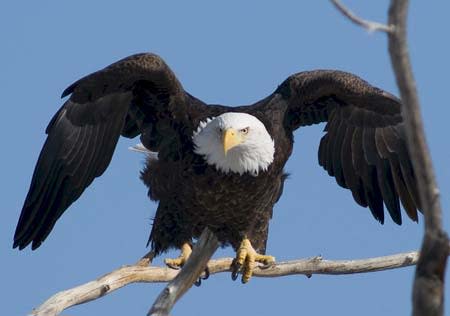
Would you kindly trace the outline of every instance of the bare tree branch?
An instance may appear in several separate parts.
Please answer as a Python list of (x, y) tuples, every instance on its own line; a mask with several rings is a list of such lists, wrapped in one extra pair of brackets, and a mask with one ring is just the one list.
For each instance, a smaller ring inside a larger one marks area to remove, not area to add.
[(344, 15), (351, 21), (356, 24), (363, 27), (368, 30), (368, 32), (380, 31), (384, 32), (389, 33), (393, 31), (393, 27), (391, 24), (387, 25), (380, 23), (363, 19), (359, 17), (347, 8), (338, 0), (330, 0), (335, 7)]
[[(58, 292), (30, 313), (36, 316), (57, 316), (64, 310), (72, 306), (82, 304), (97, 299), (131, 283), (154, 283), (169, 282), (176, 277), (179, 271), (170, 268), (146, 266), (137, 264), (129, 266), (125, 266), (104, 275), (97, 279), (67, 290)], [(342, 260), (334, 261), (324, 260), (320, 257), (281, 262), (267, 268), (258, 265), (254, 272), (253, 277), (277, 277), (291, 275), (303, 275), (310, 276), (314, 274), (324, 274), (339, 275), (372, 272), (410, 266), (416, 264), (419, 256), (417, 252), (408, 252), (388, 256), (358, 260)], [(207, 265), (210, 274), (222, 273), (231, 271), (232, 257), (215, 260), (210, 260)]]
[(205, 269), (210, 259), (219, 246), (218, 240), (212, 232), (207, 228), (205, 228), (193, 250), (193, 251), (188, 260), (178, 275), (165, 287), (152, 306), (148, 314), (152, 316), (168, 316), (175, 303), (193, 284), (200, 276)]
[[(403, 105), (402, 110), (405, 120), (408, 149), (411, 155), (420, 194), (420, 200), (425, 219), (425, 232), (421, 250), (421, 257), (417, 266), (413, 290), (413, 316), (441, 316), (444, 312), (444, 291), (445, 273), (447, 258), (450, 251), (449, 239), (442, 227), (442, 214), (439, 195), (439, 190), (436, 182), (431, 159), (425, 137), (417, 91), (407, 48), (406, 24), (409, 2), (408, 0), (391, 0), (388, 19), (390, 28), (388, 32), (388, 43), (392, 66), (395, 74)], [(367, 28), (366, 24), (341, 5), (337, 0), (331, 0), (336, 7), (345, 15), (357, 24)]]
[(425, 218), (425, 233), (421, 251), (422, 255), (417, 266), (413, 291), (413, 315), (433, 316), (444, 315), (444, 283), (446, 264), (449, 248), (449, 239), (442, 227), (442, 214), (439, 196), (439, 190), (436, 182), (428, 147), (426, 141), (421, 117), (418, 97), (407, 47), (406, 25), (409, 0), (392, 0), (389, 11), (389, 23), (395, 26), (395, 30), (388, 35), (389, 52), (403, 103), (403, 114), (405, 118), (408, 146), (411, 155), (420, 193), (420, 198)]

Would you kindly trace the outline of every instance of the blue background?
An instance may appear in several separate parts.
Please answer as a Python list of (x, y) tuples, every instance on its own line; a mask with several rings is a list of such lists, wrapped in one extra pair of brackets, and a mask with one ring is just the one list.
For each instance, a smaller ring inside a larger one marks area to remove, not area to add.
[[(91, 280), (124, 264), (132, 263), (148, 251), (145, 247), (156, 205), (148, 200), (145, 188), (138, 178), (144, 156), (126, 150), (138, 140), (121, 139), (109, 168), (60, 219), (52, 233), (38, 251), (25, 250), (21, 252), (11, 249), (14, 230), (38, 155), (45, 138), (44, 128), (62, 102), (58, 97), (64, 88), (80, 77), (132, 53), (150, 51), (161, 55), (174, 71), (187, 91), (207, 102), (237, 105), (251, 103), (268, 95), (291, 73), (318, 68), (340, 69), (355, 73), (377, 86), (398, 94), (387, 53), (386, 36), (380, 33), (370, 34), (352, 24), (326, 1), (206, 1), (3, 1), (0, 7), (0, 87), (2, 108), (0, 172), (1, 176), (0, 287), (3, 315), (25, 315), (54, 293)], [(317, 151), (323, 125), (297, 130), (295, 150), (285, 169), (292, 174), (285, 187), (284, 195), (276, 207), (270, 229), (268, 250), (278, 261), (320, 255), (327, 259), (345, 259), (371, 257), (418, 249), (421, 243), (423, 220), (416, 224), (406, 219), (400, 228), (388, 219), (385, 225), (378, 224), (367, 210), (356, 205), (349, 191), (341, 188), (317, 164)], [(229, 274), (214, 275), (199, 288), (192, 288), (175, 307), (173, 315), (272, 315), (280, 312), (307, 315), (406, 315), (411, 313), (411, 290), (414, 268), (407, 268), (375, 273), (341, 276), (294, 276), (271, 279), (254, 278), (246, 285), (231, 281)], [(421, 101), (427, 136), (442, 194), (443, 209), (448, 211), (450, 183), (448, 118), (450, 113), (448, 102), (449, 45), (448, 38), (450, 1), (411, 1), (409, 26), (409, 45)], [(128, 286), (101, 299), (70, 309), (64, 315), (144, 315), (162, 288), (163, 284), (139, 284)], [(363, 17), (382, 22), (386, 21), (388, 0), (366, 1), (346, 0), (346, 4)], [(233, 256), (231, 249), (223, 249), (216, 256)], [(443, 213), (446, 229), (450, 228), (449, 213)], [(446, 299), (448, 304), (450, 288), (447, 281)]]

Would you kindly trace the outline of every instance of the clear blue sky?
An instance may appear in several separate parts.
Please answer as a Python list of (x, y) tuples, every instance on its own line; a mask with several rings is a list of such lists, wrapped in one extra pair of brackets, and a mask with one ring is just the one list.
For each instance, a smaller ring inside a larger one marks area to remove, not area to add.
[[(121, 140), (108, 169), (61, 218), (50, 236), (37, 252), (12, 250), (12, 237), (37, 157), (45, 138), (44, 130), (49, 120), (62, 102), (59, 97), (64, 88), (82, 76), (130, 54), (147, 51), (158, 53), (172, 68), (187, 91), (207, 102), (236, 105), (253, 103), (269, 94), (291, 73), (318, 68), (340, 69), (355, 73), (381, 88), (398, 94), (388, 56), (385, 35), (368, 33), (350, 23), (326, 1), (214, 1), (118, 1), (4, 1), (0, 6), (0, 86), (2, 105), (1, 204), (0, 248), (1, 254), (0, 291), (2, 298), (2, 315), (24, 315), (55, 292), (89, 281), (124, 264), (133, 263), (147, 251), (145, 247), (156, 205), (148, 200), (145, 188), (138, 178), (144, 157), (126, 149), (138, 140)], [(418, 225), (407, 220), (400, 228), (389, 219), (384, 226), (377, 223), (367, 210), (356, 205), (349, 191), (340, 188), (317, 163), (317, 150), (323, 126), (300, 129), (296, 134), (295, 151), (286, 168), (292, 175), (285, 187), (284, 195), (276, 207), (270, 229), (268, 250), (278, 261), (320, 255), (327, 259), (348, 259), (385, 255), (417, 249), (421, 243), (423, 219)], [(282, 313), (309, 315), (409, 315), (411, 310), (410, 303), (413, 268), (347, 276), (296, 276), (271, 279), (255, 278), (247, 285), (232, 281), (228, 274), (214, 275), (199, 288), (193, 288), (175, 307), (173, 315), (272, 315)], [(448, 120), (450, 113), (448, 102), (448, 80), (450, 48), (448, 40), (450, 2), (412, 1), (409, 26), (410, 51), (420, 94), (427, 135), (441, 191), (444, 213), (450, 206), (450, 184)], [(144, 315), (161, 289), (162, 284), (141, 284), (129, 286), (101, 299), (72, 309), (64, 313), (68, 315)], [(364, 17), (384, 22), (389, 1), (365, 1), (347, 0), (347, 4)], [(450, 230), (449, 212), (444, 214), (446, 230)], [(446, 299), (450, 302), (450, 287), (447, 281)], [(229, 248), (216, 255), (233, 255)]]

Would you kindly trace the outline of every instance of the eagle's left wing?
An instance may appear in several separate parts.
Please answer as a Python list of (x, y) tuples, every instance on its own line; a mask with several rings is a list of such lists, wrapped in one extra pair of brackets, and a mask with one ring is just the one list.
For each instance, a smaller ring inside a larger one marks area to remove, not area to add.
[(292, 131), (300, 127), (327, 121), (325, 129), (326, 134), (321, 139), (318, 153), (319, 163), (330, 175), (335, 177), (340, 186), (350, 189), (356, 202), (362, 206), (369, 207), (374, 217), (383, 224), (384, 220), (383, 201), (395, 223), (401, 224), (400, 199), (409, 217), (417, 222), (417, 209), (421, 209), (416, 179), (407, 147), (400, 100), (394, 96), (369, 84), (355, 75), (341, 71), (329, 70), (316, 70), (292, 75), (279, 86), (275, 93), (283, 98), (288, 105), (284, 123), (286, 128)]

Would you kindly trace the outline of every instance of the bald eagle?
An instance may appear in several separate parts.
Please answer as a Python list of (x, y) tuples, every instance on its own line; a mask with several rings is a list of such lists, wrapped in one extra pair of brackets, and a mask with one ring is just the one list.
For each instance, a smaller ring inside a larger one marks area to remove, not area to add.
[(154, 54), (144, 53), (130, 56), (75, 82), (63, 92), (62, 97), (70, 96), (51, 120), (46, 130), (48, 135), (39, 157), (15, 232), (13, 246), (23, 250), (29, 243), (34, 251), (44, 241), (61, 215), (108, 166), (120, 135), (130, 138), (140, 135), (143, 151), (156, 152), (158, 156), (150, 155), (141, 176), (151, 199), (159, 202), (148, 243), (157, 255), (173, 247), (183, 250), (179, 258), (166, 260), (168, 264), (183, 265), (191, 250), (190, 246), (206, 226), (213, 231), (223, 246), (230, 245), (236, 250), (236, 268), (243, 273), (243, 283), (250, 279), (254, 260), (269, 264), (275, 258), (265, 255), (269, 224), (275, 204), (281, 196), (286, 175), (283, 169), (293, 149), (293, 132), (299, 128), (326, 121), (325, 133), (320, 142), (318, 154), (319, 163), (339, 185), (350, 190), (355, 201), (363, 207), (368, 207), (376, 220), (384, 223), (384, 205), (395, 223), (402, 224), (400, 200), (407, 215), (415, 221), (421, 208), (415, 175), (407, 148), (400, 99), (369, 84), (355, 75), (337, 70), (318, 70), (302, 72), (290, 76), (269, 96), (249, 106), (230, 107), (219, 105), (208, 105), (186, 92), (173, 73), (161, 58)]

